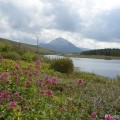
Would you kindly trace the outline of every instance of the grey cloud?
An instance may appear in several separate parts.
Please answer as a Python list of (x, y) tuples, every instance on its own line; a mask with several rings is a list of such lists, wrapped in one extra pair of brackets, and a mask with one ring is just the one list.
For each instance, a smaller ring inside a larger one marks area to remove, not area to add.
[(66, 31), (76, 32), (80, 27), (80, 23), (81, 23), (80, 17), (77, 13), (76, 11), (72, 11), (71, 8), (71, 6), (68, 6), (64, 3), (60, 1), (62, 0), (54, 1), (56, 0), (52, 0), (53, 9), (52, 13), (55, 17), (54, 22), (55, 24), (53, 26), (54, 28)]
[(31, 33), (39, 31), (42, 29), (41, 24), (30, 27), (30, 23), (32, 22), (32, 17), (34, 17), (34, 14), (32, 13), (28, 13), (32, 11), (30, 11), (26, 9), (24, 9), (14, 5), (14, 3), (13, 5), (11, 1), (11, 3), (9, 2), (4, 3), (4, 1), (1, 5), (0, 3), (0, 13), (3, 15), (0, 17), (7, 17), (7, 23), (8, 21), (10, 28), (11, 26), (11, 29), (18, 31), (24, 31), (30, 33), (31, 31)]
[(120, 9), (117, 9), (113, 10), (109, 12), (107, 12), (103, 14), (100, 16), (96, 17), (96, 19), (97, 20), (93, 21), (93, 24), (87, 28), (84, 28), (82, 32), (84, 36), (90, 38), (95, 39), (99, 41), (117, 42), (120, 42), (120, 26), (119, 28), (120, 22)]
[(10, 26), (14, 29), (25, 30), (23, 29), (28, 27), (27, 26), (29, 23), (29, 17), (26, 12), (16, 6), (15, 6), (9, 2), (8, 3), (4, 3), (0, 5), (0, 10), (3, 16), (6, 16), (8, 19)]

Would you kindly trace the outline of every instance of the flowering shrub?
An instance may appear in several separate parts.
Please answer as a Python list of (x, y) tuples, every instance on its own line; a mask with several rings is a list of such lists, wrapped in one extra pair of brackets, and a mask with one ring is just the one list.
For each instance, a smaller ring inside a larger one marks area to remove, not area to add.
[[(119, 114), (119, 111), (118, 111), (112, 106), (114, 102), (116, 105), (119, 101), (120, 100), (116, 98), (119, 97), (119, 87), (116, 87), (116, 93), (114, 97), (113, 90), (110, 85), (109, 83), (109, 87), (104, 87), (108, 88), (103, 91), (102, 90), (104, 86), (99, 86), (101, 84), (94, 83), (96, 84), (91, 84), (91, 82), (86, 82), (88, 81), (78, 78), (78, 80), (76, 81), (72, 81), (67, 83), (63, 83), (57, 78), (58, 77), (41, 74), (42, 68), (42, 64), (40, 60), (38, 60), (34, 63), (30, 64), (26, 63), (10, 61), (6, 61), (2, 58), (1, 57), (0, 66), (0, 79), (0, 119), (11, 120), (15, 119), (18, 120), (69, 120), (67, 119), (74, 120), (114, 120), (113, 114)], [(110, 92), (113, 96), (107, 96), (108, 94), (108, 89), (111, 90)], [(101, 93), (98, 91), (100, 89)], [(110, 114), (105, 114), (108, 113)]]

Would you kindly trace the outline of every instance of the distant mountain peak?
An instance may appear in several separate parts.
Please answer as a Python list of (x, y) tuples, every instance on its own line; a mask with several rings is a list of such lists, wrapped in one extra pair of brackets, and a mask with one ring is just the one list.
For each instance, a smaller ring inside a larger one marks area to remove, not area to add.
[(52, 43), (56, 44), (54, 43), (59, 44), (66, 44), (71, 43), (69, 41), (61, 37), (59, 37), (55, 39), (50, 42), (50, 43), (54, 44)]
[(59, 37), (55, 39), (46, 44), (40, 44), (41, 47), (52, 50), (58, 52), (71, 53), (80, 53), (81, 52), (80, 48), (77, 47), (67, 40), (61, 37)]

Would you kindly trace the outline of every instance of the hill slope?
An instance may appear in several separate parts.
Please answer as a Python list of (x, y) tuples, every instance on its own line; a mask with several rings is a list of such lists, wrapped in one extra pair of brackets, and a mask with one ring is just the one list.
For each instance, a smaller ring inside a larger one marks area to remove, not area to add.
[(57, 38), (54, 40), (46, 44), (40, 44), (41, 47), (52, 50), (58, 52), (71, 53), (80, 53), (81, 51), (81, 49), (77, 47), (70, 42), (64, 39), (64, 38), (58, 37), (60, 38)]
[[(33, 52), (36, 52), (37, 50), (37, 46), (36, 45), (32, 45), (24, 43), (22, 43), (14, 41), (7, 39), (3, 38), (0, 38), (0, 48), (2, 44), (8, 44), (6, 45), (11, 46), (12, 49), (16, 48), (20, 50), (25, 50), (23, 49), (29, 50)], [(55, 52), (53, 51), (48, 50), (43, 48), (39, 48), (39, 53), (42, 54), (55, 54)]]

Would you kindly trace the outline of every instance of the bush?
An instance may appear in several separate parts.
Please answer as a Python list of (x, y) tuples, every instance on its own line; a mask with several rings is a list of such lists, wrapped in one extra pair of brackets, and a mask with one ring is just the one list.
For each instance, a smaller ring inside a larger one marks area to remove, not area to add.
[(21, 58), (21, 57), (18, 53), (14, 52), (11, 52), (11, 51), (7, 53), (6, 52), (2, 52), (1, 55), (5, 58), (11, 59), (14, 60), (20, 60)]
[(0, 41), (0, 52), (8, 52), (12, 50), (12, 46), (10, 44), (6, 43), (1, 43)]
[(65, 58), (60, 58), (62, 59), (57, 59), (53, 60), (53, 62), (51, 64), (51, 68), (55, 70), (56, 71), (63, 73), (72, 73), (74, 68), (74, 66), (71, 59)]
[(40, 55), (35, 53), (34, 54), (33, 60), (36, 61), (36, 60), (40, 59)]
[(22, 55), (22, 59), (29, 62), (33, 61), (34, 57), (34, 54), (30, 52), (26, 52)]

